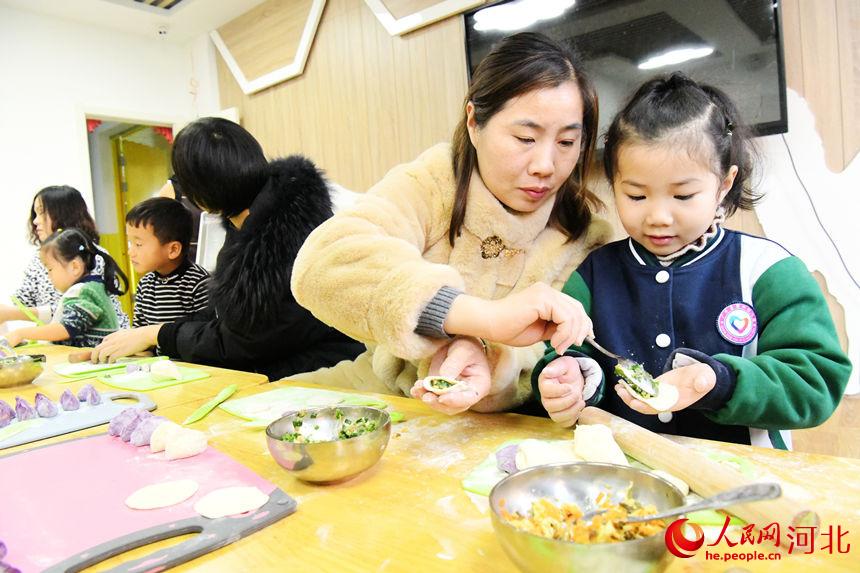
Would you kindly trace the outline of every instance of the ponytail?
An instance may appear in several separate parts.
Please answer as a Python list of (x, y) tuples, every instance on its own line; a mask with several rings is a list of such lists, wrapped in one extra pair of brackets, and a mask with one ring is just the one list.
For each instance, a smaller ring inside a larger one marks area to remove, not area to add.
[(87, 273), (91, 273), (96, 268), (96, 257), (101, 257), (104, 262), (104, 281), (105, 289), (109, 294), (122, 295), (128, 291), (128, 279), (116, 262), (106, 251), (100, 250), (87, 234), (76, 228), (59, 229), (43, 242), (41, 248), (43, 252), (50, 253), (58, 260), (67, 263), (76, 258), (81, 258)]
[[(667, 76), (658, 76), (644, 83), (615, 117), (606, 133), (604, 149), (604, 171), (610, 183), (614, 182), (618, 167), (617, 162), (620, 149), (628, 142), (663, 143), (686, 146), (689, 151), (704, 151), (713, 172), (721, 178), (725, 177), (732, 165), (737, 166), (738, 172), (731, 187), (722, 203), (727, 215), (733, 214), (737, 209), (750, 210), (761, 197), (753, 190), (752, 175), (758, 156), (750, 131), (744, 124), (737, 108), (725, 93), (717, 88), (696, 82), (679, 71)], [(702, 142), (711, 143), (703, 147)]]

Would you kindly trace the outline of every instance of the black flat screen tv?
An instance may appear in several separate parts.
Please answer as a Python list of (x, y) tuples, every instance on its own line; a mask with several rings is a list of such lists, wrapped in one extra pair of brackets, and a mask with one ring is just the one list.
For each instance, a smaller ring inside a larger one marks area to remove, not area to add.
[(470, 73), (497, 42), (506, 36), (523, 31), (540, 32), (557, 40), (571, 43), (583, 57), (585, 68), (594, 82), (600, 99), (600, 134), (604, 133), (614, 115), (638, 86), (653, 76), (679, 70), (696, 80), (720, 87), (735, 101), (745, 122), (759, 135), (785, 133), (787, 129), (785, 78), (778, 0), (502, 0), (465, 13), (466, 49)]

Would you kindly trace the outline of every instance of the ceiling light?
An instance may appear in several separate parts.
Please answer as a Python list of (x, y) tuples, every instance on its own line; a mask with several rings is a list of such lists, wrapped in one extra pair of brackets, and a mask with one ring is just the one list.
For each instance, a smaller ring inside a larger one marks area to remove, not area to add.
[(511, 3), (487, 8), (474, 13), (474, 29), (478, 31), (496, 30), (503, 31), (513, 31), (529, 27), (538, 21), (550, 19), (558, 17), (575, 4), (575, 0), (521, 0)]
[(675, 49), (650, 58), (638, 64), (638, 68), (644, 70), (648, 70), (670, 65), (676, 65), (691, 60), (706, 57), (714, 52), (714, 47), (704, 46), (706, 47)]

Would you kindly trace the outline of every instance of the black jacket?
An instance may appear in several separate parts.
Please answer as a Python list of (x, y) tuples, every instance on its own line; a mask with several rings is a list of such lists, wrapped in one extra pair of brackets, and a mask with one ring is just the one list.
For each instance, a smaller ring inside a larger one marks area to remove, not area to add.
[(157, 337), (160, 353), (185, 361), (266, 374), (271, 380), (332, 365), (342, 360), (352, 359), (365, 350), (364, 346), (321, 322), (295, 301), (290, 289), (291, 272), (297, 252), (311, 231), (332, 215), (331, 199), (325, 181), (312, 163), (299, 155), (271, 162), (269, 179), (250, 207), (250, 213), (240, 229), (230, 232), (219, 254), (210, 289), (209, 307), (205, 311), (179, 321), (163, 325)]

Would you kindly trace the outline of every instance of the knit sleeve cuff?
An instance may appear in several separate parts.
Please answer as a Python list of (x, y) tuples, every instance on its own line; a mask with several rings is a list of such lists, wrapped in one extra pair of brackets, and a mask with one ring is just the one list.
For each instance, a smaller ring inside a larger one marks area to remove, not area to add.
[(414, 333), (431, 338), (442, 339), (451, 338), (443, 327), (445, 320), (455, 298), (464, 292), (463, 291), (449, 286), (443, 286), (436, 293), (421, 313), (418, 320)]
[(174, 357), (178, 357), (177, 344), (177, 340), (179, 324), (170, 322), (172, 323), (165, 323), (159, 328), (157, 339), (157, 350), (159, 355), (164, 355)]
[(688, 407), (694, 410), (716, 411), (723, 407), (732, 397), (737, 381), (737, 375), (733, 369), (714, 358), (702, 352), (686, 348), (677, 348), (670, 356), (666, 364), (665, 371), (692, 364), (697, 362), (706, 364), (712, 368), (716, 375), (716, 382), (712, 390)]

